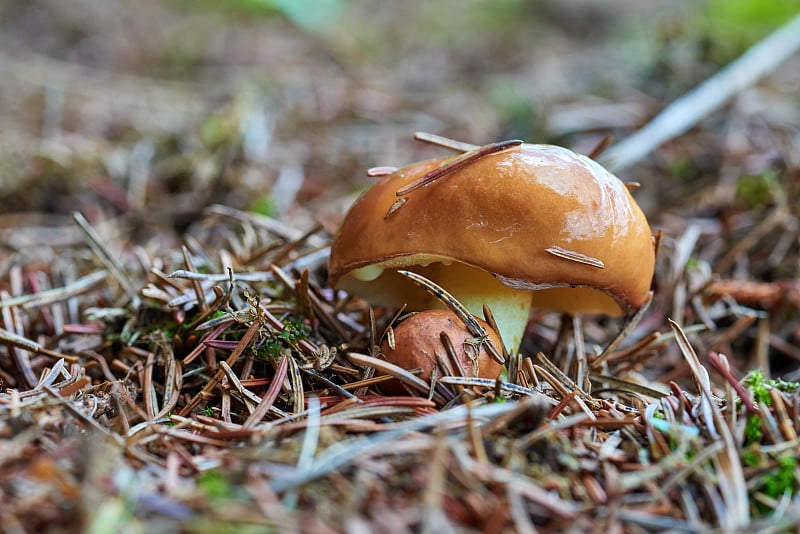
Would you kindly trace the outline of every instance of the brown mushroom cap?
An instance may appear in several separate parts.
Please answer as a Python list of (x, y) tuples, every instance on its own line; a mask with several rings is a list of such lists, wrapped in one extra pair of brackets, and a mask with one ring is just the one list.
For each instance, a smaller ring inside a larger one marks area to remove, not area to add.
[[(394, 328), (394, 348), (390, 348), (388, 340), (384, 340), (380, 348), (387, 361), (408, 370), (420, 368), (422, 372), (417, 376), (428, 383), (433, 375), (433, 370), (437, 365), (437, 355), (449, 362), (447, 350), (440, 338), (441, 331), (447, 333), (458, 357), (465, 376), (496, 379), (500, 374), (503, 367), (491, 357), (484, 344), (474, 344), (474, 337), (457, 316), (449, 310), (428, 310), (410, 316)], [(404, 390), (398, 380), (391, 380), (381, 385), (381, 390), (388, 394), (403, 394)], [(483, 320), (476, 318), (479, 324), (486, 330), (489, 339), (499, 351), (502, 343), (496, 332)], [(440, 368), (437, 376), (442, 376), (446, 373)]]
[(558, 146), (522, 144), (474, 160), (399, 198), (395, 192), (433, 170), (453, 164), (460, 156), (412, 164), (382, 178), (356, 201), (345, 218), (332, 245), (329, 276), (334, 286), (362, 296), (374, 304), (392, 306), (407, 304), (411, 310), (431, 307), (426, 296), (393, 271), (401, 268), (415, 271), (435, 280), (437, 271), (454, 263), (491, 283), (490, 275), (507, 287), (533, 291), (533, 307), (576, 313), (598, 312), (617, 316), (642, 306), (647, 300), (654, 267), (654, 241), (647, 220), (623, 183), (593, 160)]

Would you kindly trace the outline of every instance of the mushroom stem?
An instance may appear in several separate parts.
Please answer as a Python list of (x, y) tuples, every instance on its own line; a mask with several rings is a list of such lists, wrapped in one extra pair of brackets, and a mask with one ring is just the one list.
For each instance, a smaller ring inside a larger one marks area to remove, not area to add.
[[(532, 297), (530, 291), (515, 290), (504, 285), (488, 273), (464, 264), (455, 262), (447, 266), (440, 264), (435, 281), (450, 293), (474, 315), (481, 317), (484, 304), (490, 308), (497, 324), (500, 336), (506, 348), (512, 353), (518, 352), (530, 314)], [(442, 308), (445, 306), (432, 296), (431, 307)]]

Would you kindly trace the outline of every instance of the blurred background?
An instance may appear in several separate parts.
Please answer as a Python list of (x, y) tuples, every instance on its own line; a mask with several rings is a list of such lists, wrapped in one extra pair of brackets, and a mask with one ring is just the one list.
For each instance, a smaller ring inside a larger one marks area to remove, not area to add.
[[(217, 203), (271, 215), (304, 230), (318, 221), (333, 229), (347, 205), (370, 181), (363, 172), (370, 166), (403, 164), (448, 153), (443, 149), (413, 141), (412, 132), (422, 130), (477, 144), (509, 138), (560, 144), (588, 153), (607, 134), (623, 140), (676, 97), (697, 85), (800, 10), (799, 0), (651, 0), (644, 2), (629, 0), (447, 0), (435, 2), (377, 2), (333, 0), (124, 1), (120, 0), (4, 0), (0, 8), (0, 230), (24, 224), (48, 227), (70, 224), (67, 214), (78, 209), (93, 222), (113, 218), (137, 241), (172, 245), (208, 205)], [(655, 221), (659, 212), (680, 206), (720, 180), (720, 169), (733, 166), (753, 175), (780, 172), (798, 153), (800, 63), (796, 58), (682, 138), (669, 143), (620, 177), (644, 183), (636, 198)]]

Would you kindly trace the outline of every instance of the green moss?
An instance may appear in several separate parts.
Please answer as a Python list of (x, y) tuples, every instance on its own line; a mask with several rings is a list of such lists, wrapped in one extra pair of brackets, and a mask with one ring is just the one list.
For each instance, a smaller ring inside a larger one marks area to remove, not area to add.
[(758, 465), (759, 461), (759, 457), (757, 453), (750, 448), (743, 451), (741, 455), (741, 460), (743, 465), (747, 467), (754, 467)]
[(769, 392), (769, 387), (765, 379), (761, 370), (757, 369), (749, 372), (743, 381), (750, 387), (757, 402), (762, 402), (771, 405), (771, 400)]
[(748, 416), (745, 429), (745, 442), (747, 445), (760, 443), (763, 436), (761, 417), (757, 414)]
[(797, 492), (798, 484), (795, 474), (795, 470), (797, 466), (797, 458), (790, 454), (786, 454), (777, 458), (777, 466), (765, 476), (761, 491), (770, 497), (775, 498), (780, 498), (786, 493), (793, 494)]
[[(172, 427), (177, 425), (177, 423), (172, 421), (166, 421), (164, 424), (165, 426)], [(173, 414), (173, 412), (169, 411), (171, 412), (168, 412), (166, 417), (169, 418), (171, 418)]]
[(301, 321), (285, 321), (283, 330), (278, 335), (279, 338), (289, 343), (295, 344), (301, 340), (308, 338), (311, 332), (310, 326)]
[(777, 185), (776, 175), (772, 172), (768, 172), (760, 175), (750, 176), (740, 176), (737, 181), (736, 194), (736, 198), (750, 209), (760, 209), (773, 202), (774, 198), (774, 192)]
[(200, 474), (197, 479), (198, 487), (211, 501), (228, 499), (233, 496), (233, 489), (229, 481), (218, 471), (207, 471)]
[(771, 379), (768, 383), (770, 386), (779, 390), (786, 393), (792, 393), (797, 391), (800, 387), (800, 383), (797, 382), (787, 381), (780, 379)]
[(772, 514), (774, 510), (762, 502), (753, 499), (754, 494), (758, 493), (773, 499), (781, 499), (786, 495), (793, 496), (797, 493), (800, 486), (796, 475), (798, 464), (797, 458), (791, 453), (784, 453), (778, 456), (765, 453), (757, 447), (750, 447), (741, 452), (742, 465), (760, 472), (756, 475), (750, 488), (751, 502), (755, 515)]
[(256, 356), (258, 359), (265, 360), (279, 356), (282, 346), (281, 342), (277, 337), (273, 337), (266, 340), (262, 346), (256, 351)]
[(761, 369), (750, 370), (744, 379), (744, 383), (750, 388), (756, 401), (760, 403), (764, 403), (768, 406), (772, 406), (772, 400), (770, 394), (770, 390), (774, 388), (787, 393), (792, 393), (796, 391), (800, 388), (800, 383), (776, 379), (766, 380)]
[(285, 320), (283, 330), (267, 339), (257, 352), (257, 356), (262, 359), (267, 359), (267, 357), (275, 357), (279, 356), (283, 347), (295, 345), (300, 341), (307, 338), (311, 333), (311, 328), (301, 320)]

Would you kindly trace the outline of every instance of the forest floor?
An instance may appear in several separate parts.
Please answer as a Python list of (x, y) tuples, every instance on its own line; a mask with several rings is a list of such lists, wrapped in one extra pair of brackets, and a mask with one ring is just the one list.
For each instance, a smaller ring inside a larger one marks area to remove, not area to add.
[(633, 193), (659, 238), (652, 303), (635, 316), (618, 319), (536, 312), (505, 382), (446, 384), (404, 396), (381, 395), (377, 346), (397, 310), (377, 308), (327, 285), (328, 246), (348, 206), (371, 182), (367, 168), (402, 165), (451, 153), (412, 137), (419, 130), (478, 145), (509, 139), (558, 144), (587, 154), (610, 136), (612, 151), (671, 103), (714, 75), (796, 12), (797, 2), (775, 2), (775, 12), (742, 15), (733, 8), (755, 2), (709, 2), (707, 11), (689, 2), (458, 2), (307, 2), (240, 0), (221, 10), (213, 2), (34, 1), (0, 3), (0, 526), (3, 532), (590, 532), (788, 531), (800, 522), (800, 105), (800, 56), (794, 54), (671, 138), (615, 171), (622, 180), (641, 184)]

